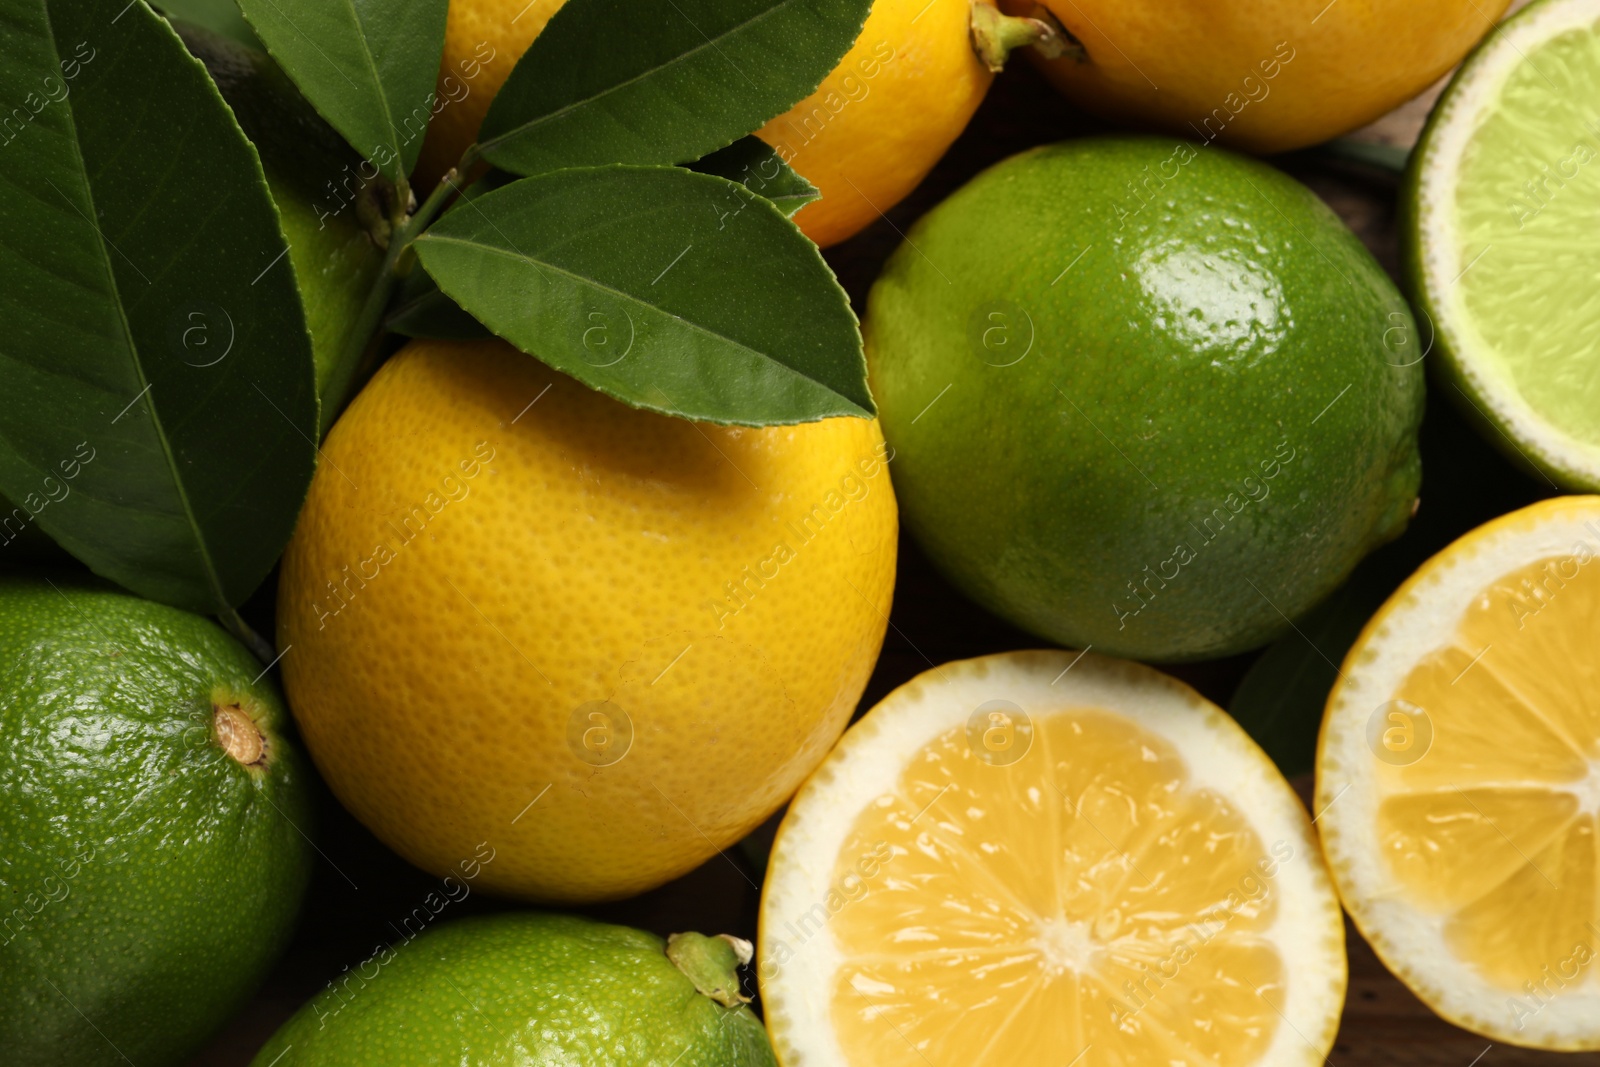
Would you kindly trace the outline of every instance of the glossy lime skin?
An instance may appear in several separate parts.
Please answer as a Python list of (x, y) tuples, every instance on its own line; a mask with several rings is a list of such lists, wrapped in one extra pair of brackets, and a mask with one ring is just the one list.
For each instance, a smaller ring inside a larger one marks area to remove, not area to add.
[(979, 604), (1054, 642), (1142, 659), (1180, 661), (1232, 654), (1268, 642), (1335, 588), (1366, 553), (1405, 528), (1421, 482), (1416, 440), (1425, 389), (1411, 315), (1400, 293), (1360, 243), (1310, 191), (1264, 163), (1164, 137), (1092, 138), (1036, 149), (991, 167), (920, 220), (870, 293), (865, 329), (872, 387), (895, 458), (891, 468), (905, 523), (946, 576)]
[[(309, 875), (311, 818), (305, 765), (281, 733), (288, 714), (260, 665), (238, 642), (204, 618), (81, 581), (0, 578), (0, 945), (0, 1062), (38, 1067), (181, 1064), (247, 998), (287, 940)], [(214, 698), (249, 708), (266, 740), (264, 763), (248, 768), (226, 754), (213, 736)]]
[(360, 966), (348, 969), (290, 1019), (258, 1053), (251, 1067), (512, 1067), (581, 1064), (585, 1067), (771, 1067), (776, 1063), (761, 1022), (747, 1008), (727, 1009), (703, 994), (667, 959), (662, 939), (642, 931), (559, 914), (522, 912), (443, 923), (414, 938), (385, 946)]

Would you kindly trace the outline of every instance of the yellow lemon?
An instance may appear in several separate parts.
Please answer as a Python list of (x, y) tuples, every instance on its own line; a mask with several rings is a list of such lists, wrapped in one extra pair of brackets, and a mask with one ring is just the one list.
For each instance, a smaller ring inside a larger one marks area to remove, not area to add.
[(987, 92), (994, 75), (974, 51), (972, 36), (974, 0), (876, 0), (852, 49), (812, 95), (756, 132), (823, 194), (798, 212), (794, 221), (821, 247), (847, 239), (877, 219), (917, 186), (965, 127)]
[[(1509, 0), (1256, 0), (1246, 3), (1211, 0), (1044, 0), (1044, 4), (1081, 46), (1053, 59), (1038, 57), (1047, 76), (1067, 96), (1088, 111), (1117, 120), (1156, 124), (1190, 138), (1266, 153), (1279, 152), (1327, 140), (1372, 121), (1423, 91), (1462, 59), (1508, 7)], [(1007, 10), (1031, 14), (1039, 5), (1035, 0), (1004, 0)]]
[(1318, 755), (1317, 790), (1324, 847), (1346, 908), (1385, 964), (1440, 1016), (1499, 1042), (1556, 1050), (1600, 1049), (1600, 903), (1596, 839), (1600, 829), (1600, 704), (1595, 649), (1600, 646), (1600, 496), (1550, 499), (1488, 523), (1455, 542), (1424, 565), (1374, 616), (1347, 656), (1324, 720)]
[(758, 971), (769, 1030), (783, 1067), (978, 1067), (1001, 1064), (1134, 1064), (1321, 1065), (1334, 1040), (1347, 980), (1342, 918), (1305, 809), (1270, 761), (1233, 721), (1190, 689), (1146, 667), (1093, 655), (1051, 651), (996, 655), (935, 667), (894, 692), (858, 722), (796, 796), (775, 842), (761, 908)]
[(543, 901), (587, 901), (633, 895), (688, 871), (743, 836), (787, 799), (833, 744), (853, 711), (881, 648), (895, 573), (897, 519), (884, 442), (875, 421), (847, 418), (763, 430), (698, 424), (626, 407), (497, 342), (414, 342), (386, 363), (333, 428), (283, 565), (278, 620), (284, 682), (307, 747), (335, 793), (381, 839), (417, 865), (441, 875), (492, 852), (478, 879), (495, 890)]

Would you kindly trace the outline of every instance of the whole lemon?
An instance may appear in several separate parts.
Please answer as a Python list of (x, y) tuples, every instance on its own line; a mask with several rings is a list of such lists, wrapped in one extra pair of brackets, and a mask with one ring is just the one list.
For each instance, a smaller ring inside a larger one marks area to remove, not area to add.
[[(1043, 0), (1045, 5), (1082, 47), (1052, 59), (1034, 55), (1056, 87), (1084, 109), (1114, 120), (1153, 124), (1205, 142), (1214, 141), (1255, 152), (1274, 153), (1324, 141), (1368, 123), (1415, 96), (1453, 67), (1494, 25), (1510, 0), (1113, 0)], [(1003, 0), (1006, 9), (1026, 15), (1040, 6), (1033, 0)]]
[(868, 226), (915, 188), (963, 130), (988, 91), (993, 75), (975, 53), (972, 40), (973, 0), (876, 0), (853, 47), (813, 94), (757, 131), (787, 163), (816, 186), (822, 196), (794, 216), (801, 230), (822, 248), (844, 240)]
[(494, 890), (546, 901), (587, 901), (632, 895), (684, 873), (743, 836), (786, 800), (836, 741), (860, 697), (882, 642), (895, 574), (897, 511), (887, 472), (890, 455), (875, 421), (851, 418), (760, 429), (700, 424), (627, 408), (499, 342), (417, 342), (388, 361), (333, 428), (282, 569), (278, 628), (285, 685), (308, 749), (337, 796), (376, 834), (412, 862), (442, 875), (486, 841), (498, 855), (482, 876)]

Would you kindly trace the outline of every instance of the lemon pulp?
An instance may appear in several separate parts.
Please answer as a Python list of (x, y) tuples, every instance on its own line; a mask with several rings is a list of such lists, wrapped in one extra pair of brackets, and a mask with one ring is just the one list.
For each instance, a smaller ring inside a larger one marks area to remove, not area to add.
[(1425, 711), (1432, 740), (1418, 759), (1383, 766), (1379, 775), (1378, 835), (1388, 867), (1413, 904), (1439, 917), (1452, 952), (1490, 981), (1519, 994), (1528, 982), (1542, 983), (1549, 965), (1577, 971), (1593, 957), (1600, 926), (1596, 895), (1596, 834), (1600, 802), (1600, 669), (1592, 653), (1600, 616), (1600, 560), (1585, 555), (1546, 558), (1509, 572), (1478, 592), (1450, 641), (1412, 667), (1395, 696), (1414, 721)]
[[(1256, 1063), (1271, 1043), (1290, 979), (1278, 949), (1266, 935), (1278, 912), (1275, 872), (1295, 852), (1285, 841), (1266, 846), (1243, 815), (1215, 792), (1192, 784), (1186, 764), (1170, 743), (1118, 714), (1074, 706), (1034, 715), (1025, 753), (1013, 762), (980, 760), (965, 727), (944, 732), (915, 753), (895, 786), (858, 814), (835, 861), (834, 884), (858, 888), (830, 924), (842, 958), (830, 992), (831, 1019), (851, 1065), (938, 1067), (1010, 1062), (1064, 1064), (1090, 1047), (1101, 1062), (1200, 1062)], [(882, 864), (862, 865), (863, 856), (883, 857)]]
[(1528, 50), (1508, 74), (1494, 104), (1485, 109), (1461, 156), (1455, 198), (1447, 212), (1458, 232), (1458, 298), (1487, 349), (1526, 402), (1561, 432), (1588, 444), (1600, 444), (1600, 363), (1592, 341), (1600, 327), (1600, 301), (1585, 287), (1600, 265), (1591, 237), (1600, 223), (1600, 108), (1600, 35), (1588, 27), (1563, 32)]

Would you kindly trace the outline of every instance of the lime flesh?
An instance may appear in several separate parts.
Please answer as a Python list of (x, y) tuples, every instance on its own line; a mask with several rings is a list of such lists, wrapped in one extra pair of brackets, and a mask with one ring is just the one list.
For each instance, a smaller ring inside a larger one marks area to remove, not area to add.
[(1490, 425), (1489, 436), (1519, 459), (1560, 484), (1574, 488), (1600, 489), (1600, 250), (1593, 240), (1600, 223), (1600, 4), (1593, 0), (1546, 0), (1528, 7), (1474, 53), (1443, 97), (1416, 155), (1407, 235), (1414, 284), (1436, 329), (1451, 393)]
[[(1464, 253), (1480, 261), (1462, 277), (1463, 299), (1485, 341), (1530, 403), (1565, 432), (1600, 445), (1600, 289), (1593, 285), (1600, 258), (1593, 236), (1600, 231), (1600, 165), (1600, 110), (1600, 35), (1573, 30), (1547, 43), (1513, 71), (1496, 110), (1486, 116), (1463, 157), (1455, 211)], [(1582, 289), (1552, 282), (1557, 278), (1588, 282)]]

